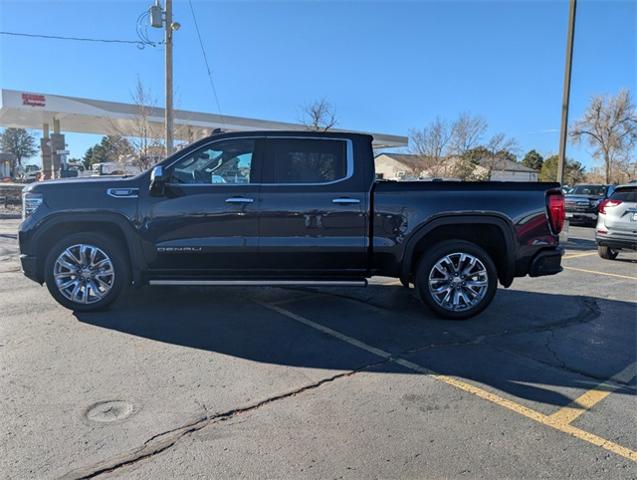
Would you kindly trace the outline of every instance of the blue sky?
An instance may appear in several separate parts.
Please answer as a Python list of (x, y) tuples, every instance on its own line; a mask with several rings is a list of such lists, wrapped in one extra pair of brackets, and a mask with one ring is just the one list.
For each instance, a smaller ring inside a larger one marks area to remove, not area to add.
[[(501, 131), (518, 140), (522, 154), (533, 147), (545, 155), (557, 152), (568, 6), (568, 1), (520, 1), (300, 2), (192, 1), (216, 82), (222, 113), (285, 121), (299, 121), (301, 106), (323, 96), (335, 106), (340, 127), (406, 135), (410, 129), (422, 127), (438, 115), (451, 119), (464, 111), (484, 116), (490, 124), (490, 134)], [(0, 36), (0, 85), (5, 88), (129, 102), (138, 75), (160, 100), (163, 95), (163, 49), (150, 47), (140, 50), (134, 46), (56, 41)], [(619, 2), (579, 0), (578, 6), (571, 100), (571, 120), (581, 116), (591, 96), (627, 87), (637, 94), (637, 0)], [(0, 31), (123, 39), (136, 39), (136, 19), (152, 1), (53, 1), (41, 2), (1, 0), (0, 7)], [(174, 17), (183, 26), (175, 35), (175, 73), (176, 107), (217, 113), (187, 1), (175, 0)], [(79, 156), (100, 137), (68, 133), (67, 140), (72, 156)], [(587, 148), (569, 146), (568, 155), (592, 166)], [(161, 39), (160, 31), (150, 29), (151, 37)]]

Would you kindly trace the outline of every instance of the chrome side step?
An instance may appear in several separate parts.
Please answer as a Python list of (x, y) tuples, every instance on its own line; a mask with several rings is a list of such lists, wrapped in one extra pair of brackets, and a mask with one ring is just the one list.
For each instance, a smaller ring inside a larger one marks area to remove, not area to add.
[(354, 281), (344, 280), (328, 280), (324, 281), (320, 280), (196, 280), (150, 280), (148, 284), (153, 285), (195, 286), (309, 286), (320, 287), (324, 286), (353, 287), (363, 287), (367, 286), (367, 280), (358, 280)]

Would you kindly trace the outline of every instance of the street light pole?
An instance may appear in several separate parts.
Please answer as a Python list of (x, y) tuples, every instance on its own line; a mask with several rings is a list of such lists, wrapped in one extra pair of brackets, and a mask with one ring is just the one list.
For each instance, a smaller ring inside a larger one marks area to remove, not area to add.
[(563, 184), (564, 178), (566, 146), (568, 129), (568, 121), (571, 75), (572, 60), (573, 54), (573, 44), (575, 28), (575, 24), (576, 6), (577, 0), (569, 0), (569, 20), (567, 38), (565, 66), (562, 106), (559, 152), (557, 175), (557, 181)]
[(165, 0), (165, 131), (166, 153), (168, 155), (172, 154), (173, 150), (173, 33), (172, 10), (172, 0)]

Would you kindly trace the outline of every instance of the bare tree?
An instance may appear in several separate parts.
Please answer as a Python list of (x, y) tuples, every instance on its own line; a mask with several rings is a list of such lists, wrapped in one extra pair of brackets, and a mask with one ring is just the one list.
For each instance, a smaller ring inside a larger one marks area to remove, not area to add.
[(486, 169), (485, 178), (490, 179), (493, 171), (502, 160), (516, 161), (516, 157), (514, 152), (518, 150), (518, 144), (517, 140), (511, 137), (506, 137), (505, 133), (499, 132), (491, 137), (487, 143), (485, 149), (485, 153), (480, 160), (480, 165)]
[(482, 117), (462, 112), (452, 124), (438, 117), (422, 130), (411, 130), (410, 135), (410, 150), (419, 157), (422, 164), (422, 169), (427, 171), (433, 176), (450, 176), (465, 180), (481, 180), (488, 179), (499, 160), (503, 158), (515, 160), (515, 152), (518, 142), (502, 133), (495, 134), (486, 144), (482, 142), (488, 129), (488, 122)]
[(137, 111), (134, 121), (134, 131), (130, 133), (131, 137), (131, 141), (136, 153), (136, 160), (141, 170), (149, 168), (154, 162), (158, 155), (163, 149), (163, 135), (160, 127), (151, 124), (150, 119), (153, 109), (156, 108), (157, 101), (150, 90), (145, 87), (142, 81), (138, 78), (136, 86), (131, 96)]
[(601, 95), (593, 97), (583, 117), (575, 123), (570, 134), (573, 143), (578, 144), (585, 138), (593, 149), (593, 157), (602, 161), (604, 166), (606, 183), (620, 179), (612, 176), (619, 176), (613, 172), (614, 167), (622, 165), (630, 166), (634, 161), (630, 158), (637, 139), (637, 115), (629, 90), (623, 89), (615, 96), (609, 96)]
[(135, 109), (135, 113), (131, 120), (132, 124), (128, 124), (124, 127), (111, 121), (111, 128), (115, 135), (127, 138), (133, 149), (133, 160), (140, 170), (144, 170), (152, 166), (165, 152), (162, 126), (151, 123), (151, 116), (157, 116), (157, 100), (149, 89), (145, 86), (139, 77), (134, 89), (131, 93), (131, 99)]
[(457, 120), (455, 120), (452, 126), (452, 134), (449, 147), (450, 153), (458, 156), (462, 156), (472, 149), (479, 145), (488, 127), (487, 121), (482, 116), (473, 116), (466, 112), (460, 114)]
[(431, 176), (440, 176), (443, 172), (445, 167), (444, 162), (447, 155), (448, 144), (452, 137), (452, 130), (448, 122), (438, 117), (427, 126), (420, 130), (412, 130), (410, 133), (410, 149), (413, 154), (417, 155), (422, 166), (422, 170), (426, 170)]
[(320, 131), (327, 131), (335, 126), (337, 122), (333, 107), (324, 97), (312, 103), (302, 107), (302, 122), (309, 130)]
[(487, 144), (486, 148), (494, 155), (503, 154), (503, 156), (508, 156), (512, 155), (517, 150), (518, 146), (517, 140), (511, 137), (507, 137), (503, 132), (499, 132), (491, 137)]

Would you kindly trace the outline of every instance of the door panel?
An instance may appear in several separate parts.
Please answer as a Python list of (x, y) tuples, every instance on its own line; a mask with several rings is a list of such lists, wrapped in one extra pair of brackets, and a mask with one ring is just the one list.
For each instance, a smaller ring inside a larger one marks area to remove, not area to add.
[(231, 204), (225, 201), (230, 198), (258, 198), (258, 186), (197, 188), (171, 186), (169, 196), (156, 200), (150, 210), (151, 221), (147, 225), (147, 235), (155, 240), (156, 257), (150, 268), (157, 269), (231, 270), (253, 267), (257, 256), (258, 236), (257, 215), (252, 203)]
[(170, 166), (170, 182), (163, 197), (149, 197), (148, 216), (144, 230), (146, 238), (153, 243), (155, 255), (150, 264), (151, 269), (168, 274), (198, 272), (204, 275), (241, 275), (243, 271), (251, 271), (258, 263), (258, 223), (257, 210), (259, 195), (259, 161), (260, 141), (246, 138), (231, 140), (222, 140), (201, 148)]
[(358, 181), (353, 174), (353, 154), (351, 144), (344, 140), (308, 140), (277, 138), (270, 138), (264, 151), (263, 174), (259, 210), (259, 236), (260, 266), (268, 271), (287, 276), (359, 276), (365, 273), (367, 265), (367, 194), (358, 188)]

